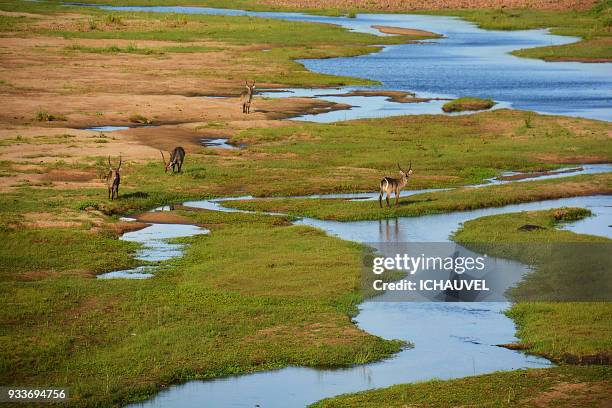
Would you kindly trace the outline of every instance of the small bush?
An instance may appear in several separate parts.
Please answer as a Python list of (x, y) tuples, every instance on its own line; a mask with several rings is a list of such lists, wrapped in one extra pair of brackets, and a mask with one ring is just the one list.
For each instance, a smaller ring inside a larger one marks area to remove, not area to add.
[(35, 116), (35, 120), (40, 122), (61, 121), (66, 121), (67, 119), (64, 115), (56, 114), (55, 115), (43, 110), (40, 110), (36, 112)]
[(104, 19), (105, 23), (109, 24), (122, 25), (124, 24), (121, 18), (117, 15), (111, 14), (107, 14)]
[(169, 16), (165, 18), (166, 21), (166, 25), (173, 27), (183, 26), (187, 24), (188, 20), (186, 16)]
[(553, 216), (557, 222), (566, 222), (579, 220), (589, 216), (593, 213), (587, 209), (579, 208), (562, 208), (554, 211)]
[(133, 123), (146, 124), (148, 124), (152, 123), (149, 119), (142, 115), (138, 114), (134, 114), (129, 117), (129, 121)]
[(98, 209), (98, 205), (97, 201), (93, 200), (84, 200), (77, 203), (77, 208), (80, 210), (85, 210), (89, 208)]
[(447, 113), (452, 112), (471, 111), (484, 110), (489, 109), (495, 105), (494, 101), (490, 99), (486, 99), (471, 97), (462, 97), (449, 102), (443, 105), (442, 110)]

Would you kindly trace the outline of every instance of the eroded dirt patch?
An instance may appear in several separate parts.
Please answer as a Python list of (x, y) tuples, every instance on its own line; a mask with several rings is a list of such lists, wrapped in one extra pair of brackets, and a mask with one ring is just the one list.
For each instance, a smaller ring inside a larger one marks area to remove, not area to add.
[(612, 393), (612, 382), (608, 381), (600, 381), (602, 382), (584, 383), (572, 383), (562, 382), (554, 386), (548, 391), (542, 392), (527, 401), (531, 405), (537, 407), (577, 407), (582, 406), (605, 407), (609, 407), (608, 403), (609, 397)]

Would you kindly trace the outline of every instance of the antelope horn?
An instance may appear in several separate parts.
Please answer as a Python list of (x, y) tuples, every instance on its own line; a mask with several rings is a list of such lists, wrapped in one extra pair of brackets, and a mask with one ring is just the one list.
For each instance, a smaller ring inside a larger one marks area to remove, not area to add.
[(403, 170), (400, 166), (399, 163), (397, 163), (398, 169), (403, 172)]
[(108, 156), (108, 160), (109, 168), (110, 169), (112, 170), (112, 166), (110, 158), (110, 156)]
[(163, 151), (160, 150), (160, 151), (164, 165), (168, 164), (167, 163), (164, 156)]
[(409, 169), (408, 172), (410, 172), (412, 167), (412, 164), (410, 159)]
[(119, 159), (119, 164), (117, 168), (117, 170), (120, 170), (122, 165), (122, 158), (121, 153)]

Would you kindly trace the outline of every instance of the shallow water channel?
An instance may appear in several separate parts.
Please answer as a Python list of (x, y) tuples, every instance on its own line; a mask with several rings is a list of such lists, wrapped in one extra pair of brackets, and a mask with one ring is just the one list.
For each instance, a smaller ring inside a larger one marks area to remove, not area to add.
[[(135, 407), (263, 407), (300, 407), (324, 398), (340, 394), (435, 378), (448, 379), (496, 371), (550, 366), (548, 360), (497, 346), (516, 341), (514, 323), (502, 313), (510, 304), (505, 301), (450, 302), (381, 301), (385, 294), (361, 303), (355, 322), (360, 328), (372, 334), (389, 339), (400, 339), (413, 343), (415, 348), (405, 349), (396, 355), (383, 361), (340, 369), (318, 369), (303, 367), (288, 367), (283, 369), (204, 381), (193, 381), (171, 387), (145, 402), (131, 405)], [(450, 243), (448, 236), (466, 221), (483, 216), (530, 210), (539, 210), (571, 206), (590, 208), (594, 216), (563, 227), (578, 232), (612, 237), (612, 199), (608, 196), (588, 196), (545, 201), (445, 214), (376, 221), (341, 222), (302, 218), (294, 223), (323, 229), (329, 234), (344, 239), (364, 243), (427, 242)], [(520, 263), (499, 259), (499, 265), (511, 275), (506, 285), (511, 285), (530, 269)], [(185, 202), (186, 206), (222, 211), (238, 211), (222, 207), (225, 199)], [(162, 234), (179, 230), (184, 227), (171, 224), (155, 224), (142, 230)], [(206, 232), (190, 225), (192, 231), (183, 231), (187, 235)], [(167, 254), (180, 256), (170, 250)]]

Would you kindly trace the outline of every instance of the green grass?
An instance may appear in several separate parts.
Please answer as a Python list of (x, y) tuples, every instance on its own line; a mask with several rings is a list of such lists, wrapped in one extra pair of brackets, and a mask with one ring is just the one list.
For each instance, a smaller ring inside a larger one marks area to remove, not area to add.
[(223, 49), (220, 47), (207, 46), (189, 45), (179, 45), (175, 46), (166, 46), (161, 48), (160, 51), (164, 53), (204, 53), (211, 52), (220, 51)]
[(522, 302), (513, 306), (507, 314), (517, 323), (517, 335), (530, 353), (541, 355), (558, 362), (589, 364), (610, 364), (612, 353), (612, 340), (609, 334), (612, 328), (612, 302)]
[[(118, 240), (116, 235), (109, 233), (92, 233), (86, 230), (36, 228), (31, 229), (3, 231), (3, 237), (5, 241), (0, 248), (0, 257), (3, 261), (0, 267), (0, 273), (4, 282), (18, 278), (28, 279), (28, 274), (45, 273), (69, 274), (74, 273), (93, 274), (115, 268), (125, 268), (137, 265), (133, 258), (137, 244)], [(66, 251), (66, 247), (70, 247), (71, 251)]]
[(25, 28), (28, 23), (29, 23), (35, 20), (30, 18), (24, 17), (20, 17), (8, 16), (0, 15), (0, 33), (11, 32), (21, 30)]
[[(607, 300), (612, 286), (612, 280), (609, 274), (609, 257), (612, 240), (603, 237), (580, 234), (555, 228), (561, 223), (582, 218), (590, 214), (589, 210), (569, 208), (488, 216), (466, 222), (454, 235), (454, 240), (469, 248), (495, 256), (517, 260), (534, 267), (534, 271), (508, 291), (511, 298), (518, 301), (507, 314), (517, 322), (518, 336), (530, 351), (556, 361), (585, 362), (609, 362), (612, 350), (612, 340), (609, 334), (612, 329), (612, 302), (594, 302), (589, 300)], [(544, 228), (531, 231), (520, 231), (520, 227), (527, 224)]]
[(547, 406), (567, 407), (578, 406), (595, 406), (606, 399), (612, 377), (612, 370), (609, 366), (591, 367), (566, 366), (548, 369), (522, 370), (495, 373), (446, 381), (434, 380), (422, 383), (398, 385), (381, 389), (354, 394), (349, 394), (324, 400), (310, 406), (319, 408), (370, 407), (374, 408), (383, 407), (389, 408), (420, 407), (534, 407), (537, 402)]
[(602, 194), (611, 194), (612, 175), (580, 175), (559, 180), (555, 179), (508, 184), (477, 189), (467, 188), (414, 195), (400, 199), (398, 207), (387, 208), (386, 203), (380, 209), (378, 201), (348, 201), (344, 199), (297, 199), (239, 200), (224, 203), (228, 207), (255, 211), (278, 212), (295, 216), (303, 216), (323, 219), (343, 221), (370, 220), (443, 213), (455, 211), (464, 211), (490, 207), (498, 207), (511, 204), (585, 195)]
[[(415, 116), (351, 122), (327, 125), (297, 124), (270, 129), (249, 130), (233, 137), (231, 143), (246, 144), (246, 148), (219, 155), (210, 149), (189, 151), (182, 174), (166, 175), (160, 161), (156, 159), (144, 164), (124, 162), (120, 199), (112, 202), (106, 200), (106, 187), (101, 181), (99, 187), (74, 190), (46, 188), (24, 188), (2, 196), (1, 212), (13, 214), (49, 211), (61, 219), (66, 208), (78, 214), (81, 202), (96, 202), (95, 208), (109, 215), (143, 211), (158, 205), (223, 195), (250, 195), (271, 196), (334, 192), (375, 191), (382, 175), (394, 175), (397, 160), (405, 165), (412, 159), (414, 172), (407, 189), (457, 186), (481, 182), (506, 170), (547, 170), (559, 167), (557, 163), (544, 161), (540, 157), (580, 162), (581, 157), (610, 162), (612, 154), (607, 148), (607, 125), (601, 122), (578, 119), (531, 115), (531, 127), (524, 126), (525, 113), (499, 110), (463, 117)], [(230, 203), (244, 208), (285, 212), (292, 215), (341, 220), (375, 219), (471, 209), (537, 200), (607, 192), (610, 188), (610, 175), (587, 175), (563, 179), (511, 184), (476, 190), (466, 189), (413, 196), (401, 199), (399, 207), (379, 209), (377, 202), (352, 202), (328, 199), (322, 200), (301, 199)], [(36, 162), (27, 164), (37, 173), (47, 173), (54, 169), (83, 171), (102, 175), (107, 168), (106, 157), (84, 157), (71, 164), (61, 160), (54, 164)], [(43, 138), (14, 136), (3, 139), (2, 145), (58, 143), (82, 143), (60, 133)], [(4, 162), (2, 168), (6, 175), (22, 173), (17, 163)], [(391, 153), (380, 156), (380, 150)]]
[[(70, 384), (73, 407), (118, 404), (148, 396), (161, 385), (198, 378), (209, 378), (294, 365), (319, 366), (340, 366), (371, 361), (398, 351), (403, 344), (367, 335), (357, 329), (348, 318), (361, 298), (357, 291), (359, 280), (361, 247), (332, 238), (312, 228), (291, 226), (282, 218), (235, 214), (219, 214), (204, 211), (189, 215), (212, 230), (212, 234), (184, 240), (189, 244), (185, 257), (161, 265), (154, 278), (146, 281), (93, 279), (74, 270), (101, 271), (120, 264), (134, 245), (119, 241), (99, 239), (87, 241), (86, 232), (70, 236), (72, 232), (52, 229), (10, 233), (12, 245), (2, 249), (2, 310), (0, 314), (3, 330), (0, 379), (4, 385)], [(74, 253), (63, 250), (70, 244), (85, 246)]]
[[(561, 166), (554, 161), (582, 161), (581, 157), (603, 161), (612, 161), (612, 152), (607, 147), (607, 123), (578, 119), (545, 116), (505, 110), (497, 110), (467, 117), (413, 116), (322, 125), (312, 124), (296, 124), (270, 129), (249, 130), (231, 138), (233, 144), (246, 144), (246, 148), (219, 155), (211, 149), (190, 150), (182, 174), (166, 175), (160, 161), (153, 160), (146, 164), (124, 163), (120, 200), (107, 201), (103, 182), (98, 187), (75, 190), (37, 189), (27, 188), (2, 197), (13, 200), (0, 207), (2, 212), (36, 212), (57, 201), (56, 214), (61, 217), (61, 208), (79, 211), (78, 202), (96, 201), (95, 207), (107, 214), (124, 214), (189, 199), (226, 195), (272, 196), (335, 192), (375, 191), (382, 176), (395, 174), (397, 160), (405, 166), (412, 159), (414, 172), (406, 189), (458, 186), (477, 183), (508, 170), (548, 170)], [(230, 204), (258, 210), (272, 210), (327, 219), (348, 220), (390, 218), (397, 216), (452, 211), (610, 191), (610, 175), (593, 175), (565, 179), (522, 183), (475, 190), (468, 189), (402, 198), (398, 208), (380, 209), (377, 202), (349, 202), (342, 200), (277, 200)], [(73, 164), (60, 161), (55, 165), (30, 163), (41, 174), (56, 168), (102, 174), (107, 167), (106, 157), (84, 158)], [(48, 138), (8, 137), (2, 144), (62, 142), (62, 132)], [(4, 169), (11, 174), (21, 172), (15, 163), (5, 162)], [(532, 116), (530, 128), (526, 127), (523, 120)], [(542, 157), (555, 160), (547, 163)], [(380, 151), (390, 152), (381, 156)]]
[(453, 112), (472, 111), (485, 110), (489, 109), (495, 105), (494, 101), (490, 99), (486, 99), (471, 97), (462, 97), (446, 103), (443, 105), (442, 110), (445, 112)]
[[(305, 124), (245, 131), (231, 139), (235, 143), (248, 145), (248, 151), (267, 155), (267, 168), (275, 168), (290, 180), (295, 193), (308, 192), (307, 186), (319, 182), (321, 191), (375, 191), (382, 176), (398, 174), (396, 164), (400, 161), (405, 167), (412, 159), (414, 173), (409, 182), (409, 188), (446, 187), (480, 182), (497, 174), (501, 170), (532, 170), (542, 166), (552, 168), (555, 164), (544, 165), (541, 156), (575, 158), (582, 156), (595, 156), (604, 161), (612, 157), (612, 151), (602, 146), (607, 139), (607, 125), (601, 122), (585, 121), (538, 115), (519, 111), (500, 110), (462, 117), (418, 116), (365, 120), (337, 123), (329, 125)], [(263, 190), (255, 194), (270, 195), (276, 192)], [(530, 116), (530, 128), (525, 127), (524, 118)], [(335, 179), (335, 185), (328, 185), (328, 179)], [(380, 151), (389, 152), (381, 156)], [(300, 159), (308, 157), (308, 161)]]
[(6, 146), (28, 144), (36, 145), (55, 144), (65, 144), (77, 136), (66, 134), (58, 134), (50, 136), (44, 135), (29, 137), (25, 137), (20, 135), (10, 138), (0, 139), (0, 146)]
[[(316, 48), (317, 45), (360, 46), (376, 44), (394, 44), (404, 42), (407, 37), (382, 37), (370, 34), (354, 33), (340, 27), (326, 24), (297, 22), (241, 16), (195, 15), (180, 16), (187, 20), (187, 24), (176, 26), (170, 16), (161, 15), (157, 13), (124, 13), (114, 12), (110, 15), (121, 16), (127, 22), (123, 25), (101, 25), (105, 22), (104, 18), (99, 18), (100, 25), (95, 29), (84, 31), (56, 30), (46, 30), (45, 33), (71, 38), (93, 38), (143, 40), (158, 40), (182, 42), (201, 40), (211, 40), (240, 45), (263, 44), (292, 47), (305, 46)], [(294, 32), (299, 35), (286, 36), (285, 32)], [(148, 22), (148, 24), (139, 24), (138, 19)]]
[(156, 50), (157, 49), (139, 47), (134, 44), (124, 47), (120, 47), (115, 45), (106, 47), (89, 47), (76, 44), (69, 46), (65, 47), (65, 51), (75, 51), (88, 53), (111, 54), (128, 53), (132, 54), (153, 55), (162, 55), (164, 51)]
[(593, 61), (609, 62), (612, 58), (610, 51), (612, 47), (612, 38), (608, 37), (606, 38), (596, 38), (562, 46), (553, 46), (541, 47), (530, 49), (523, 49), (513, 52), (513, 55), (529, 58), (538, 58), (550, 61), (558, 61), (575, 60), (588, 62)]

